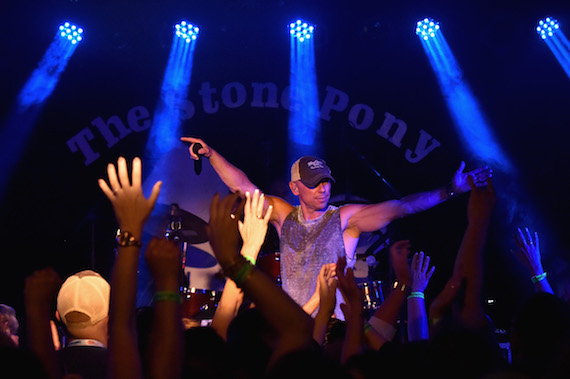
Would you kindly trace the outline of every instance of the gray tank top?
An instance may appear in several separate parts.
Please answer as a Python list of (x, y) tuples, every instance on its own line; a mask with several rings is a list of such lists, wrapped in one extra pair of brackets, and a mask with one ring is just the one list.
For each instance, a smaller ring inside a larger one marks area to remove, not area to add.
[[(296, 207), (286, 218), (281, 229), (280, 246), (280, 260), (282, 287), (296, 302), (302, 306), (309, 300), (316, 288), (317, 278), (322, 266), (329, 263), (336, 263), (339, 257), (345, 256), (345, 250), (340, 215), (340, 208), (330, 205), (320, 218), (312, 220), (304, 220), (300, 206)], [(337, 292), (337, 306), (335, 311), (338, 317), (340, 312), (339, 303), (339, 297)]]

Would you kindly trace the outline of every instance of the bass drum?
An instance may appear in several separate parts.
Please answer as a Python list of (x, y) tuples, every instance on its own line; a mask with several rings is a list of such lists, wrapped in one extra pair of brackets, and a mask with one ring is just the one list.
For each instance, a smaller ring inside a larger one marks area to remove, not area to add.
[(192, 288), (184, 288), (182, 291), (182, 317), (186, 319), (202, 321), (200, 320), (211, 320), (213, 317), (216, 309), (221, 297), (221, 291)]

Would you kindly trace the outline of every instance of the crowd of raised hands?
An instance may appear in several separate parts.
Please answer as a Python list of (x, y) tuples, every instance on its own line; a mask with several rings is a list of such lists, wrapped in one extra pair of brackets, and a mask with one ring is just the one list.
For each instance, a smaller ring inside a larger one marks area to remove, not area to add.
[[(107, 179), (99, 179), (99, 186), (111, 203), (121, 232), (128, 232), (127, 243), (118, 246), (111, 278), (107, 376), (114, 378), (260, 378), (319, 377), (350, 378), (427, 376), (473, 378), (507, 375), (517, 377), (567, 377), (570, 349), (568, 305), (554, 295), (541, 262), (538, 234), (526, 228), (518, 229), (514, 239), (517, 247), (513, 252), (530, 275), (538, 297), (534, 304), (513, 315), (512, 357), (505, 356), (494, 337), (492, 324), (483, 308), (484, 248), (495, 202), (494, 188), (490, 178), (485, 186), (477, 186), (469, 179), (471, 190), (467, 207), (467, 226), (456, 256), (452, 275), (434, 299), (426, 299), (425, 292), (435, 271), (429, 256), (422, 252), (412, 253), (411, 241), (395, 241), (389, 248), (391, 268), (396, 276), (382, 304), (370, 315), (364, 314), (362, 292), (344, 258), (323, 266), (317, 283), (318, 310), (313, 318), (289, 297), (275, 281), (254, 265), (265, 238), (272, 209), (264, 209), (264, 195), (258, 191), (245, 193), (245, 202), (240, 203), (238, 194), (212, 198), (207, 234), (214, 253), (227, 280), (211, 325), (185, 330), (182, 321), (179, 281), (180, 249), (167, 239), (153, 238), (144, 249), (144, 257), (151, 273), (155, 288), (150, 327), (141, 336), (136, 305), (137, 271), (143, 228), (159, 195), (161, 183), (156, 182), (148, 198), (143, 195), (141, 160), (135, 157), (130, 172), (125, 158), (119, 158), (117, 164), (108, 164)], [(27, 277), (25, 289), (27, 347), (33, 354), (39, 375), (52, 378), (78, 377), (61, 371), (52, 331), (53, 306), (61, 280), (53, 269), (47, 268)], [(340, 305), (346, 321), (337, 321), (334, 316), (337, 289), (342, 293), (345, 302)], [(541, 331), (528, 314), (541, 316), (553, 324), (549, 331)], [(536, 353), (543, 340), (553, 346), (540, 346), (550, 355)]]

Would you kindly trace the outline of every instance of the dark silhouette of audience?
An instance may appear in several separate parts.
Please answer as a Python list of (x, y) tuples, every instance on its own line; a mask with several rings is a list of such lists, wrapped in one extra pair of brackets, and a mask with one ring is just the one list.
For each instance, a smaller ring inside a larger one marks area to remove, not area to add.
[[(165, 239), (152, 239), (143, 253), (153, 278), (155, 295), (151, 307), (136, 308), (137, 271), (143, 228), (159, 195), (161, 183), (157, 182), (148, 198), (142, 194), (140, 159), (134, 158), (130, 173), (125, 158), (119, 158), (116, 165), (109, 163), (106, 180), (100, 179), (99, 186), (112, 204), (121, 234), (109, 282), (92, 272), (78, 272), (62, 284), (56, 272), (50, 268), (37, 271), (27, 278), (24, 291), (26, 346), (17, 345), (18, 321), (11, 306), (0, 305), (0, 360), (5, 372), (17, 367), (15, 377), (62, 378), (143, 378), (399, 378), (435, 377), (446, 378), (565, 378), (570, 375), (570, 312), (568, 302), (554, 294), (541, 262), (538, 234), (523, 228), (515, 232), (516, 256), (528, 270), (536, 292), (513, 312), (510, 334), (511, 361), (504, 356), (495, 337), (493, 321), (485, 313), (483, 304), (484, 250), (496, 200), (492, 181), (488, 178), (486, 186), (477, 187), (470, 178), (471, 190), (466, 212), (467, 226), (457, 253), (451, 276), (434, 299), (426, 299), (424, 292), (435, 269), (424, 252), (412, 254), (409, 241), (395, 241), (390, 248), (390, 262), (397, 281), (386, 290), (386, 299), (371, 315), (364, 312), (362, 294), (344, 258), (323, 267), (318, 277), (320, 305), (314, 319), (283, 291), (275, 280), (256, 267), (254, 263), (264, 241), (271, 208), (264, 210), (260, 192), (249, 193), (236, 211), (237, 194), (213, 197), (207, 229), (210, 245), (228, 281), (211, 325), (185, 329), (182, 320), (179, 274), (180, 254), (178, 246)], [(87, 366), (83, 354), (66, 355), (77, 346), (95, 344), (101, 354), (89, 361), (100, 367)], [(334, 318), (336, 288), (342, 292), (344, 321)], [(106, 287), (111, 289), (90, 309), (92, 294)], [(56, 306), (65, 330), (63, 335), (49, 325), (56, 319)], [(99, 283), (94, 289), (83, 290), (83, 278)]]

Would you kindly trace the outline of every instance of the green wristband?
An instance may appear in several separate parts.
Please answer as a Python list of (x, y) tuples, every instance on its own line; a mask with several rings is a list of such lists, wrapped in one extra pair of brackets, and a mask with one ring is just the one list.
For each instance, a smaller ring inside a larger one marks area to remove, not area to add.
[(415, 291), (416, 292), (411, 292), (409, 296), (407, 298), (408, 300), (414, 298), (418, 298), (425, 299), (424, 293), (423, 292)]
[(248, 277), (251, 273), (253, 271), (254, 267), (249, 261), (247, 261), (230, 277), (235, 283), (237, 287), (242, 287), (242, 286)]
[(247, 260), (253, 265), (257, 264), (256, 263), (256, 262), (255, 258), (254, 258), (250, 256), (244, 255), (243, 257)]
[(163, 301), (167, 301), (174, 302), (180, 304), (182, 304), (182, 299), (180, 293), (172, 291), (156, 291), (153, 297), (153, 303), (155, 303)]
[(535, 275), (531, 277), (531, 281), (534, 283), (537, 283), (546, 279), (547, 273), (545, 272), (542, 273), (537, 275)]

